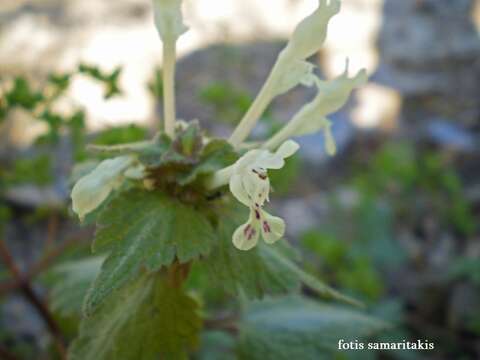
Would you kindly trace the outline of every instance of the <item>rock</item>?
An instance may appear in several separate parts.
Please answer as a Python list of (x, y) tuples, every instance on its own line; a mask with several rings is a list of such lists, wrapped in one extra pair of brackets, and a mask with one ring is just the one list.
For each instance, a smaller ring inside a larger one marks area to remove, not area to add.
[(5, 198), (9, 201), (17, 205), (32, 208), (45, 207), (60, 208), (64, 206), (66, 198), (53, 187), (40, 187), (32, 185), (22, 185), (20, 186), (15, 186), (8, 189), (5, 194)]
[(37, 348), (41, 348), (48, 333), (42, 320), (35, 309), (23, 298), (19, 295), (13, 295), (8, 297), (7, 297), (5, 302), (3, 302), (0, 308), (1, 312), (0, 320), (2, 329), (8, 329), (8, 335), (13, 337), (16, 346), (28, 344)]
[(465, 123), (470, 124), (474, 123), (480, 115), (480, 106), (477, 100), (480, 87), (478, 80), (480, 76), (480, 40), (478, 31), (471, 17), (473, 0), (452, 1), (448, 0), (386, 0), (384, 7), (384, 20), (379, 35), (378, 45), (381, 57), (380, 67), (372, 78), (376, 81), (399, 90), (407, 99), (403, 106), (422, 106), (426, 112), (439, 116), (455, 116)]
[(470, 132), (465, 129), (462, 125), (452, 120), (442, 119), (431, 119), (433, 120), (428, 120), (424, 130), (425, 137), (438, 145), (448, 148), (451, 148), (458, 151), (467, 152), (472, 152), (477, 148), (475, 136)]
[(275, 208), (280, 216), (285, 219), (287, 226), (287, 237), (293, 240), (298, 240), (303, 233), (314, 228), (321, 228), (324, 222), (328, 217), (329, 208), (328, 201), (326, 194), (320, 193), (313, 193), (304, 198), (294, 198), (283, 201), (279, 201), (275, 204)]
[[(266, 79), (275, 61), (278, 54), (285, 45), (283, 41), (274, 41), (240, 45), (213, 45), (195, 52), (179, 61), (177, 75), (177, 93), (178, 117), (186, 120), (198, 118), (202, 124), (218, 135), (217, 128), (224, 134), (226, 123), (233, 127), (238, 123), (243, 113), (238, 118), (216, 119), (217, 114), (213, 105), (202, 101), (200, 94), (211, 85), (227, 86), (234, 93), (241, 93), (253, 100)], [(275, 100), (271, 107), (271, 112), (275, 120), (286, 121), (305, 103), (314, 96), (315, 92), (313, 88), (299, 87)], [(257, 135), (262, 133), (262, 129), (256, 129)]]

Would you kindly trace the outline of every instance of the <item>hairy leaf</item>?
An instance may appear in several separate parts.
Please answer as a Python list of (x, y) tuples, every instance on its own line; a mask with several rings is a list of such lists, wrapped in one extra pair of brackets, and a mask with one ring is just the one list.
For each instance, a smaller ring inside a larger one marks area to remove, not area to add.
[(109, 253), (100, 273), (86, 299), (85, 310), (88, 315), (114, 290), (121, 286), (135, 275), (142, 266), (152, 271), (171, 264), (175, 258), (182, 264), (209, 253), (215, 236), (214, 230), (204, 214), (197, 210), (192, 206), (184, 204), (158, 192), (150, 192), (134, 189), (122, 193), (110, 202), (104, 211), (99, 215), (98, 228), (93, 246), (94, 250)]
[(231, 146), (227, 141), (219, 139), (214, 139), (205, 146), (201, 154), (199, 163), (195, 166), (184, 176), (178, 181), (182, 186), (193, 182), (199, 177), (209, 175), (216, 171), (234, 163), (238, 157)]
[(340, 339), (347, 341), (368, 337), (387, 328), (387, 324), (360, 312), (341, 307), (322, 304), (297, 296), (293, 296), (285, 298), (255, 303), (248, 309), (240, 326), (240, 343), (239, 347), (240, 359), (257, 360), (283, 360), (300, 359), (304, 360), (329, 359), (333, 357), (332, 352), (336, 350)]
[(203, 141), (200, 127), (198, 121), (194, 120), (187, 124), (187, 126), (183, 129), (179, 130), (173, 143), (172, 144), (172, 148), (178, 153), (196, 160), (203, 146)]
[(81, 314), (82, 305), (86, 294), (90, 286), (99, 272), (104, 258), (99, 256), (84, 259), (66, 262), (59, 265), (52, 269), (52, 275), (56, 278), (50, 295), (51, 300), (50, 305), (52, 309), (64, 315)]
[(250, 298), (261, 298), (266, 295), (282, 294), (296, 291), (302, 283), (321, 296), (326, 298), (340, 301), (357, 306), (363, 306), (359, 302), (340, 293), (304, 271), (296, 263), (298, 258), (286, 241), (280, 241), (274, 245), (268, 245), (262, 242), (249, 251), (242, 251), (235, 248), (232, 243), (232, 235), (235, 230), (245, 216), (243, 210), (236, 205), (222, 210), (217, 230), (219, 239), (213, 248), (210, 256), (206, 258), (204, 265), (211, 274), (212, 278), (229, 292), (236, 293), (241, 290)]
[(265, 247), (264, 250), (266, 252), (274, 259), (293, 275), (301, 282), (320, 296), (326, 298), (344, 302), (355, 306), (362, 307), (362, 303), (354, 299), (340, 293), (327, 285), (312, 275), (304, 271), (294, 262), (287, 257), (279, 253), (270, 247)]
[(195, 355), (195, 360), (235, 360), (236, 358), (234, 354), (234, 351), (236, 343), (235, 339), (232, 335), (225, 332), (219, 331), (207, 331), (202, 334), (201, 341), (201, 346), (199, 350)]
[(158, 274), (154, 276), (142, 275), (140, 278), (124, 287), (104, 303), (93, 316), (84, 318), (81, 324), (79, 337), (75, 340), (70, 349), (69, 360), (110, 360), (117, 359), (128, 360), (187, 359), (188, 351), (198, 345), (198, 337), (202, 322), (199, 316), (197, 302), (193, 299), (180, 288), (173, 286), (163, 275)]
[[(282, 294), (298, 290), (300, 283), (299, 278), (279, 261), (277, 257), (272, 255), (272, 250), (276, 255), (280, 249), (286, 252), (290, 251), (287, 244), (280, 242), (275, 245), (260, 244), (254, 249), (247, 251), (240, 251), (232, 245), (232, 235), (241, 220), (237, 220), (239, 214), (236, 206), (222, 211), (220, 222), (218, 226), (218, 232), (219, 238), (210, 255), (204, 261), (204, 265), (217, 285), (223, 287), (231, 293), (238, 293), (241, 289), (249, 298), (261, 298), (267, 294)], [(265, 249), (271, 247), (270, 251)]]

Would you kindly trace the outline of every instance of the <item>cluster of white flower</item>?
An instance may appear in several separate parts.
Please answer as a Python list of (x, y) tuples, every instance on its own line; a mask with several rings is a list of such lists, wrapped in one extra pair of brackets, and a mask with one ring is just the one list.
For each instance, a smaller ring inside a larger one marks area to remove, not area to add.
[[(314, 65), (306, 60), (318, 51), (325, 40), (329, 21), (340, 9), (340, 0), (319, 0), (317, 9), (297, 26), (289, 42), (279, 55), (268, 78), (254, 102), (231, 136), (229, 142), (239, 151), (243, 148), (245, 142), (264, 111), (275, 97), (290, 90), (297, 85), (316, 86), (317, 94), (313, 100), (302, 107), (287, 124), (269, 139), (247, 152), (234, 164), (215, 173), (209, 180), (207, 186), (211, 189), (229, 184), (233, 196), (250, 209), (248, 221), (237, 229), (233, 235), (233, 243), (239, 250), (249, 250), (256, 245), (260, 236), (268, 243), (274, 243), (285, 234), (285, 224), (283, 220), (268, 213), (263, 209), (265, 202), (269, 200), (270, 186), (267, 169), (281, 169), (284, 165), (284, 159), (294, 154), (300, 146), (290, 138), (297, 136), (323, 131), (325, 135), (326, 151), (333, 156), (336, 150), (335, 142), (331, 131), (332, 122), (327, 119), (328, 115), (340, 109), (347, 101), (353, 89), (365, 83), (367, 79), (364, 69), (351, 78), (348, 74), (348, 60), (344, 74), (330, 81), (319, 79), (314, 73)], [(81, 218), (99, 206), (133, 169), (138, 166), (133, 157), (124, 156), (102, 162), (94, 171), (77, 182), (72, 192), (73, 209)], [(174, 67), (171, 63), (175, 53), (175, 44), (179, 36), (186, 31), (181, 12), (182, 0), (153, 0), (156, 26), (164, 43), (164, 62), (165, 134), (172, 136), (175, 123), (173, 79)]]

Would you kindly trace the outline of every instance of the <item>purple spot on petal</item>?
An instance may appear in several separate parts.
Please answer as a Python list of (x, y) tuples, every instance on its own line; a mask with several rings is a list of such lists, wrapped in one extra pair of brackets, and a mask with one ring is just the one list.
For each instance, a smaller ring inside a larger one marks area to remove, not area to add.
[(270, 233), (271, 231), (270, 225), (269, 225), (267, 221), (264, 221), (263, 224), (263, 229), (265, 233)]

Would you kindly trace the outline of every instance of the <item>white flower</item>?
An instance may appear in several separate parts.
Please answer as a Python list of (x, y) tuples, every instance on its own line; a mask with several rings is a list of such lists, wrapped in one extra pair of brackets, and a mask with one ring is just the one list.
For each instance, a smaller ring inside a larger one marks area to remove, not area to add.
[(232, 134), (229, 140), (232, 145), (237, 148), (245, 141), (267, 107), (276, 96), (280, 95), (301, 84), (307, 86), (313, 85), (314, 79), (313, 71), (314, 66), (306, 61), (310, 56), (315, 54), (321, 47), (326, 38), (329, 20), (340, 11), (340, 0), (319, 0), (317, 9), (310, 15), (300, 22), (293, 32), (292, 37), (285, 48), (280, 53), (271, 71), (269, 76), (257, 97)]
[(279, 77), (278, 82), (274, 87), (271, 96), (277, 96), (285, 93), (300, 84), (307, 86), (313, 86), (315, 77), (313, 74), (315, 67), (314, 65), (306, 61), (296, 60), (286, 66), (285, 67), (285, 71), (281, 73)]
[(122, 156), (102, 161), (96, 168), (87, 175), (81, 178), (73, 187), (71, 196), (72, 200), (72, 209), (77, 214), (82, 222), (87, 214), (98, 208), (113, 190), (119, 187), (123, 183), (124, 174), (134, 162), (135, 158), (131, 156)]
[(248, 250), (256, 245), (260, 234), (267, 243), (273, 243), (283, 236), (285, 229), (285, 224), (282, 219), (272, 216), (262, 209), (265, 202), (269, 200), (270, 184), (267, 171), (269, 169), (279, 169), (283, 167), (285, 163), (284, 159), (292, 155), (298, 150), (299, 146), (296, 142), (289, 140), (280, 146), (275, 153), (261, 149), (250, 150), (233, 165), (233, 173), (230, 179), (229, 184), (231, 192), (239, 201), (250, 209), (250, 214), (248, 222), (240, 226), (235, 232), (233, 236), (233, 242), (236, 247), (241, 250)]
[(328, 0), (319, 0), (317, 9), (310, 15), (297, 25), (292, 37), (284, 51), (286, 56), (301, 60), (306, 59), (317, 52), (325, 40), (327, 33), (327, 29), (330, 19), (340, 11), (341, 4), (339, 0), (331, 0), (327, 3)]
[(336, 152), (335, 143), (331, 130), (331, 123), (326, 117), (327, 115), (335, 112), (345, 105), (352, 91), (363, 84), (367, 81), (367, 75), (365, 70), (360, 70), (354, 77), (349, 77), (348, 72), (348, 59), (347, 61), (344, 73), (331, 81), (323, 81), (316, 78), (316, 84), (318, 88), (318, 92), (315, 98), (309, 103), (303, 106), (287, 124), (269, 140), (264, 145), (265, 148), (274, 148), (287, 139), (292, 137), (310, 134), (323, 130), (325, 132), (326, 148), (327, 152), (332, 155)]

